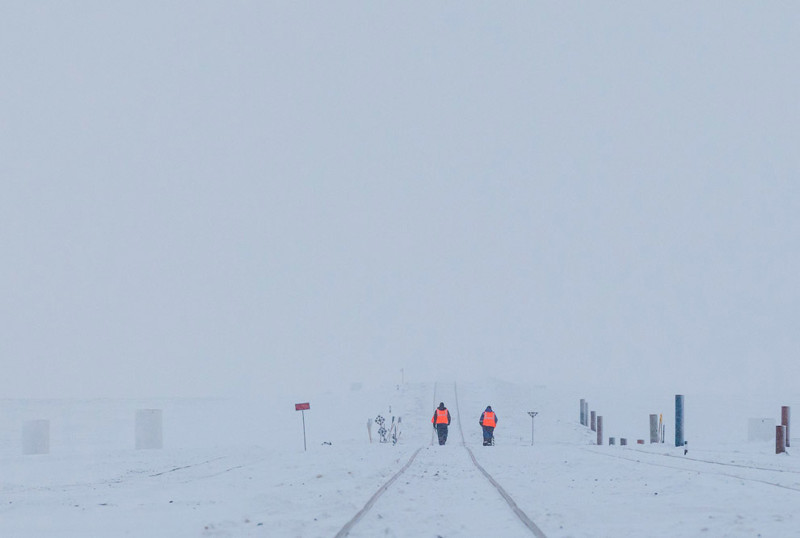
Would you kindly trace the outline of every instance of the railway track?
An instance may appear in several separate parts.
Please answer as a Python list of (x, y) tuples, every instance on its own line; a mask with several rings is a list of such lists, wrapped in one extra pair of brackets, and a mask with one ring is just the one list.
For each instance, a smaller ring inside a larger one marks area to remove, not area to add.
[[(639, 457), (631, 457), (624, 455), (607, 453), (589, 449), (583, 449), (593, 454), (624, 460), (644, 465), (673, 469), (688, 472), (721, 476), (780, 488), (800, 492), (800, 487), (796, 481), (792, 485), (780, 483), (777, 478), (772, 481), (743, 475), (746, 470), (758, 471), (761, 475), (765, 470), (774, 473), (778, 478), (782, 474), (797, 475), (797, 471), (765, 468), (766, 467), (751, 466), (691, 458), (683, 459), (679, 457), (667, 454), (660, 454), (638, 451)], [(730, 467), (741, 470), (737, 472), (726, 472), (710, 468), (712, 465), (718, 467)]]
[[(414, 507), (415, 516), (419, 517), (419, 509), (437, 505), (440, 512), (433, 512), (431, 517), (460, 517), (458, 509), (443, 503), (436, 502), (439, 494), (429, 492), (442, 487), (440, 479), (449, 478), (453, 484), (462, 488), (476, 488), (476, 470), (483, 476), (499, 495), (510, 510), (506, 520), (508, 525), (518, 527), (518, 535), (532, 535), (538, 538), (545, 538), (545, 534), (519, 507), (513, 499), (497, 481), (479, 464), (472, 451), (466, 444), (462, 424), (456, 383), (452, 384), (452, 399), (445, 395), (445, 389), (437, 382), (434, 387), (433, 409), (439, 401), (454, 401), (455, 421), (461, 445), (469, 459), (457, 453), (447, 453), (448, 459), (443, 462), (441, 447), (434, 448), (435, 436), (432, 431), (429, 447), (421, 447), (416, 450), (402, 468), (382, 485), (378, 489), (367, 502), (342, 528), (336, 535), (336, 538), (343, 538), (358, 530), (359, 524), (373, 512), (378, 501), (402, 476), (407, 474), (403, 484), (392, 489), (403, 500)], [(474, 513), (475, 508), (463, 507), (460, 512), (468, 518)], [(379, 520), (388, 521), (392, 519), (390, 515), (376, 514)], [(493, 512), (493, 519), (497, 522), (497, 514)], [(432, 496), (430, 500), (425, 499), (426, 494)], [(504, 528), (503, 535), (510, 535)], [(397, 511), (396, 506), (391, 509)], [(443, 512), (448, 509), (447, 515)], [(417, 458), (422, 453), (423, 457)]]

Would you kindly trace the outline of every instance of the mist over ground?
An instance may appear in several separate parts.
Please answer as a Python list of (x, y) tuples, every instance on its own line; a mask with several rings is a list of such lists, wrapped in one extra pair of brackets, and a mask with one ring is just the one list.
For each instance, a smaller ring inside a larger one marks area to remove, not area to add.
[(677, 392), (777, 393), (793, 389), (799, 374), (798, 343), (800, 199), (799, 6), (775, 3), (681, 3), (666, 5), (517, 2), (506, 5), (407, 2), (400, 5), (214, 2), (132, 3), (7, 2), (0, 17), (0, 280), (0, 394), (4, 397), (88, 397), (257, 396), (363, 383), (492, 378), (623, 391), (646, 386), (669, 396)]

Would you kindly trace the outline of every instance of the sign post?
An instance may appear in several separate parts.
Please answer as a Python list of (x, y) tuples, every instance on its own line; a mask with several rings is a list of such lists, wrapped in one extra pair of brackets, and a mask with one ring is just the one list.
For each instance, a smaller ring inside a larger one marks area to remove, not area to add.
[(531, 444), (533, 447), (534, 441), (534, 419), (536, 415), (537, 417), (538, 412), (533, 411), (529, 411), (528, 413), (530, 417), (531, 415), (532, 421), (532, 433)]
[(295, 406), (295, 410), (301, 411), (303, 420), (304, 447), (304, 451), (308, 450), (307, 449), (306, 444), (306, 436), (304, 416), (304, 411), (310, 409), (310, 403), (296, 403)]

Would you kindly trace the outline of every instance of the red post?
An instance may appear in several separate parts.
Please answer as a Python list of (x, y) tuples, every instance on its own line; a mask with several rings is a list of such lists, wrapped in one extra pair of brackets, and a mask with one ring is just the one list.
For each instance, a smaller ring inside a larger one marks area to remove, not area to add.
[(776, 454), (784, 453), (785, 451), (786, 427), (782, 425), (776, 427)]

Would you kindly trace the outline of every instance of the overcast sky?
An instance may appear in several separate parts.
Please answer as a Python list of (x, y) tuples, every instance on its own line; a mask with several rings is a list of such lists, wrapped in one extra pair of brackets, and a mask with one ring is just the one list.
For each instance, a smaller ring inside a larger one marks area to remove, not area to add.
[(785, 387), (800, 377), (800, 100), (800, 5), (790, 2), (113, 2), (8, 2), (0, 5), (0, 397), (231, 395), (340, 382), (408, 379), (496, 377), (548, 383), (599, 382), (621, 387), (651, 382), (670, 392), (706, 386), (735, 390), (766, 390), (772, 383)]

